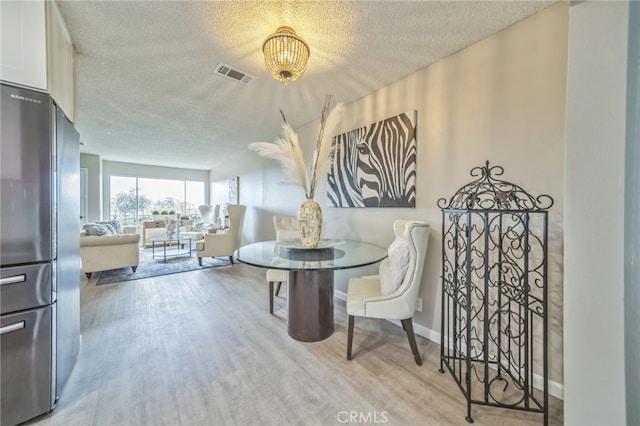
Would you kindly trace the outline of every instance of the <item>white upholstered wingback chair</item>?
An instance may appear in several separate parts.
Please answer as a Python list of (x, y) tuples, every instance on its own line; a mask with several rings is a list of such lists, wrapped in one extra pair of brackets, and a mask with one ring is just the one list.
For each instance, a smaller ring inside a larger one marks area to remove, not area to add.
[(229, 224), (229, 228), (224, 231), (219, 231), (215, 233), (208, 233), (204, 234), (204, 238), (196, 243), (196, 251), (199, 265), (202, 266), (202, 257), (211, 257), (228, 256), (232, 264), (234, 251), (240, 247), (241, 234), (246, 210), (246, 206), (242, 205), (228, 205)]
[(400, 320), (409, 340), (416, 364), (421, 365), (422, 361), (418, 351), (412, 324), (412, 320), (421, 283), (421, 279), (429, 234), (429, 225), (424, 222), (400, 220), (396, 220), (393, 225), (396, 238), (393, 243), (389, 246), (388, 257), (381, 262), (379, 275), (350, 279), (348, 287), (346, 307), (348, 315), (348, 330), (347, 359), (351, 361), (354, 321), (356, 316), (381, 319)]
[[(299, 234), (297, 218), (296, 216), (274, 215), (273, 220), (274, 227), (276, 234), (276, 241), (279, 242), (291, 239), (295, 235), (299, 239)], [(274, 284), (277, 283), (277, 288), (275, 292), (276, 297), (278, 295), (282, 284), (287, 282), (288, 271), (284, 270), (270, 269), (266, 273), (266, 277), (269, 287), (269, 301), (270, 313), (273, 314), (274, 294)]]

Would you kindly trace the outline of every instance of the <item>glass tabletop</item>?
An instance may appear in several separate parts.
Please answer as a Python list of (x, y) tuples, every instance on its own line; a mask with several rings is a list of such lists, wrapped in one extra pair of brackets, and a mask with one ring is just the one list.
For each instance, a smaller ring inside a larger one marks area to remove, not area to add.
[(175, 237), (169, 238), (165, 237), (161, 238), (154, 238), (150, 240), (153, 243), (163, 243), (161, 242), (168, 243), (180, 243), (187, 240), (193, 239), (189, 236), (185, 237)]
[(295, 242), (285, 241), (278, 243), (273, 240), (250, 244), (242, 247), (235, 251), (234, 256), (241, 262), (255, 266), (272, 269), (293, 270), (335, 270), (353, 268), (377, 263), (387, 256), (387, 250), (379, 246), (366, 242), (350, 240), (321, 240), (317, 249), (305, 249)]

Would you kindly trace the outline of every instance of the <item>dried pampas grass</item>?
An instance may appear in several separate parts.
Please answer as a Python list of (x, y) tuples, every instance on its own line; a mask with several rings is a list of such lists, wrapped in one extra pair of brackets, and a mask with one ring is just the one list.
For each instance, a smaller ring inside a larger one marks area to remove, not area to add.
[(328, 169), (333, 148), (332, 140), (340, 116), (343, 110), (343, 104), (339, 103), (330, 111), (331, 95), (327, 95), (322, 113), (316, 143), (314, 150), (310, 172), (308, 174), (297, 135), (293, 129), (287, 122), (283, 113), (283, 137), (277, 139), (273, 142), (256, 142), (249, 144), (249, 149), (256, 151), (261, 156), (279, 161), (284, 172), (290, 183), (303, 189), (307, 199), (314, 199), (315, 189), (319, 180)]

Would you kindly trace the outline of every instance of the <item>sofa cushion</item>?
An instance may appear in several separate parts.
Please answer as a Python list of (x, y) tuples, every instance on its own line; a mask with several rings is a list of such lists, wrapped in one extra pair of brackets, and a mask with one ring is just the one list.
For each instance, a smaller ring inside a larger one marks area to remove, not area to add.
[(135, 244), (137, 245), (140, 239), (140, 234), (131, 234), (109, 235), (98, 236), (81, 233), (80, 244), (81, 247), (94, 246), (102, 246), (124, 244)]

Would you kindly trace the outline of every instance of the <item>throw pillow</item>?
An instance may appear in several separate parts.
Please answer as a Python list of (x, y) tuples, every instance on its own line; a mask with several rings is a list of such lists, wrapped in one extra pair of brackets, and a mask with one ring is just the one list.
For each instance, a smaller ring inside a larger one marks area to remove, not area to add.
[(123, 229), (121, 224), (119, 220), (115, 219), (111, 219), (113, 220), (100, 221), (96, 221), (95, 223), (103, 225), (109, 225), (112, 227), (114, 235), (115, 234), (121, 234), (123, 233)]
[(94, 223), (88, 223), (84, 225), (83, 224), (83, 229), (88, 236), (101, 236), (108, 235), (110, 232), (106, 227), (100, 224)]
[(388, 256), (387, 261), (382, 263), (379, 270), (381, 293), (385, 295), (395, 292), (400, 286), (408, 269), (410, 256), (408, 241), (403, 237), (397, 237), (388, 248)]
[(114, 227), (109, 223), (100, 224), (105, 227), (106, 227), (109, 232), (108, 231), (107, 235), (116, 235), (117, 233)]
[(203, 227), (204, 223), (202, 222), (196, 222), (193, 224), (192, 231), (195, 232), (201, 232), (203, 231)]
[(110, 221), (111, 225), (114, 227), (116, 235), (117, 234), (121, 234), (123, 233), (123, 229), (122, 225), (120, 221), (116, 219), (114, 219)]

